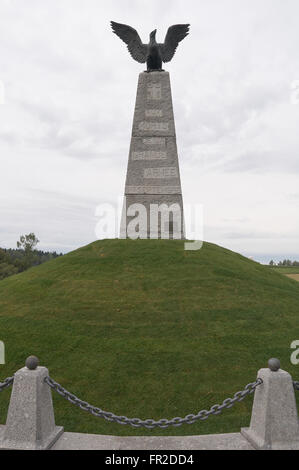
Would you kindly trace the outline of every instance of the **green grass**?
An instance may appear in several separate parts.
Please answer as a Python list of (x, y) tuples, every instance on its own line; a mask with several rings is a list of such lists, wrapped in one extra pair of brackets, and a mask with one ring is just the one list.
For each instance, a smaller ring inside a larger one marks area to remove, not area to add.
[[(255, 379), (257, 370), (266, 366), (269, 357), (280, 357), (283, 368), (299, 380), (299, 368), (290, 364), (290, 343), (299, 337), (299, 283), (277, 272), (214, 244), (206, 243), (200, 251), (184, 251), (182, 241), (142, 240), (106, 240), (96, 242), (62, 257), (0, 282), (0, 338), (6, 345), (6, 366), (0, 366), (0, 377), (3, 379), (22, 367), (27, 356), (33, 353), (40, 358), (41, 364), (48, 367), (53, 378), (81, 398), (108, 411), (131, 417), (148, 418), (170, 418), (196, 412), (221, 402)], [(178, 435), (238, 432), (240, 427), (249, 425), (252, 401), (250, 397), (218, 416), (213, 416), (206, 421), (180, 427), (153, 431), (112, 424), (88, 414), (54, 394), (56, 424), (64, 426), (66, 431), (122, 435)], [(4, 391), (0, 396), (0, 423), (5, 423), (10, 391)]]
[(276, 271), (282, 274), (299, 274), (299, 266), (289, 266), (291, 267), (285, 266), (273, 266), (270, 268)]

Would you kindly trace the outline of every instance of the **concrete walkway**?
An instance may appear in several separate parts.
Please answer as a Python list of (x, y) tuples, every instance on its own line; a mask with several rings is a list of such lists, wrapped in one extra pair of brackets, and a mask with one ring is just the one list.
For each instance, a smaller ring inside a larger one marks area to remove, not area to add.
[(254, 450), (245, 438), (239, 433), (213, 435), (191, 436), (185, 436), (179, 437), (175, 436), (167, 437), (162, 436), (148, 437), (123, 437), (99, 435), (72, 433), (64, 433), (51, 449), (56, 450)]
[[(240, 433), (193, 436), (185, 436), (179, 437), (175, 436), (167, 437), (162, 436), (144, 437), (124, 437), (76, 433), (71, 433), (65, 432), (53, 446), (51, 450), (255, 450)], [(5, 426), (0, 424), (0, 442), (3, 435)]]

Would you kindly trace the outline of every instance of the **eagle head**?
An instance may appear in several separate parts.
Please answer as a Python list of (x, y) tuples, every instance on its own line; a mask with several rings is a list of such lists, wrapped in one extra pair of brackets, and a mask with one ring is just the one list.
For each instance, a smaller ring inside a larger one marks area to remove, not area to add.
[(150, 33), (150, 38), (151, 40), (155, 40), (156, 39), (155, 35), (156, 37), (157, 29), (156, 29)]

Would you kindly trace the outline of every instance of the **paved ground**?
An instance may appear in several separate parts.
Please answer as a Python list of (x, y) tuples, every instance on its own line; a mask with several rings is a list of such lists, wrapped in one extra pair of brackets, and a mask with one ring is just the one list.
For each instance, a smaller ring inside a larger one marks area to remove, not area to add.
[[(255, 450), (240, 433), (209, 435), (196, 436), (168, 437), (159, 436), (153, 437), (125, 437), (98, 435), (75, 433), (64, 433), (54, 445), (51, 450), (158, 450), (251, 450)], [(0, 425), (0, 443), (6, 426)]]
[(85, 449), (94, 450), (100, 449), (107, 450), (253, 450), (252, 446), (238, 433), (213, 435), (172, 437), (120, 437), (110, 436), (88, 435), (72, 433), (64, 433), (54, 446), (53, 450)]

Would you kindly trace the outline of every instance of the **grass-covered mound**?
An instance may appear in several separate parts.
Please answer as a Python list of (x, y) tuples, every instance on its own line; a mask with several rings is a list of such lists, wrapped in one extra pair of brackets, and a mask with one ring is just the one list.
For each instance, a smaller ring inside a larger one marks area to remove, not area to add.
[[(255, 379), (257, 370), (266, 365), (269, 357), (281, 358), (282, 367), (299, 380), (299, 368), (290, 364), (290, 343), (299, 337), (299, 283), (226, 249), (206, 242), (200, 251), (185, 251), (182, 241), (138, 240), (108, 240), (99, 241), (59, 258), (0, 282), (0, 339), (6, 344), (6, 366), (0, 366), (0, 381), (22, 367), (27, 356), (33, 354), (38, 356), (42, 364), (48, 367), (53, 378), (85, 401), (117, 414), (132, 417), (160, 419), (187, 415), (221, 402)], [(206, 421), (180, 427), (151, 431), (113, 424), (87, 414), (55, 394), (54, 399), (56, 423), (64, 426), (66, 431), (127, 435), (174, 435), (234, 432), (249, 424), (252, 400), (251, 396), (219, 416), (212, 416)], [(10, 390), (0, 394), (0, 423), (5, 423)]]

